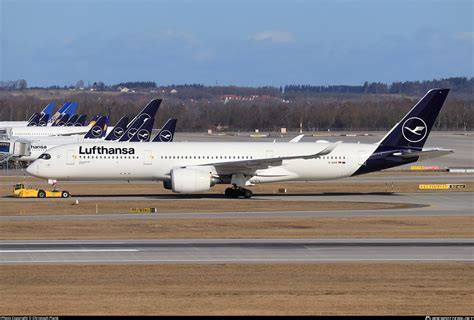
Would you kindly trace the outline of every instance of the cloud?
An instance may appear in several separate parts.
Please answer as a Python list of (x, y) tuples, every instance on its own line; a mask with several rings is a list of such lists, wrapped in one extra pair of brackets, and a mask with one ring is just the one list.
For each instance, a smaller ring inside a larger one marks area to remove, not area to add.
[(293, 40), (293, 36), (291, 33), (282, 31), (266, 31), (264, 32), (260, 32), (253, 35), (250, 38), (255, 41), (260, 42), (265, 41), (269, 41), (275, 43), (284, 43), (289, 42)]
[(464, 41), (471, 42), (473, 42), (474, 40), (474, 32), (460, 32), (455, 35), (457, 39)]

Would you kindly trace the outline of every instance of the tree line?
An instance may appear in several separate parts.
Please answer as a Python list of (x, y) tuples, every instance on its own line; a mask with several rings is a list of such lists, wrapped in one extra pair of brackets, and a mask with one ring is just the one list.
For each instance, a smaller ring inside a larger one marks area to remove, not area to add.
[[(111, 116), (111, 125), (124, 115), (133, 116), (153, 98), (165, 98), (156, 117), (155, 128), (159, 128), (167, 119), (173, 117), (178, 118), (178, 131), (203, 131), (224, 127), (230, 131), (252, 131), (256, 129), (263, 131), (279, 131), (282, 126), (292, 131), (299, 130), (301, 124), (303, 131), (348, 130), (352, 131), (369, 130), (388, 130), (418, 101), (425, 92), (419, 95), (360, 94), (355, 95), (341, 94), (322, 94), (315, 96), (300, 96), (291, 101), (280, 99), (259, 99), (251, 101), (231, 101), (225, 104), (220, 100), (183, 99), (175, 95), (164, 96), (156, 93), (137, 93), (133, 94), (94, 92), (87, 91), (75, 92), (64, 90), (55, 91), (26, 91), (22, 94), (11, 92), (0, 92), (0, 120), (26, 120), (31, 114), (40, 110), (50, 101), (55, 100), (59, 105), (65, 101), (75, 101), (79, 103), (78, 113), (87, 114), (91, 117), (96, 114), (107, 114)], [(474, 96), (470, 95), (460, 95), (455, 92), (449, 94), (434, 129), (443, 130), (472, 130), (474, 126)]]

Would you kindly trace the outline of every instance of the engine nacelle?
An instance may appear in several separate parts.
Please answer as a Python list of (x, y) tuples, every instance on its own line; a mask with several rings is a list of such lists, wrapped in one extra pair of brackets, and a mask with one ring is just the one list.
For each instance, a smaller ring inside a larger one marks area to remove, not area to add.
[(181, 168), (177, 169), (173, 169), (171, 172), (171, 186), (173, 192), (182, 193), (192, 193), (208, 191), (213, 184), (213, 178), (211, 173), (205, 171), (193, 169), (185, 168)]

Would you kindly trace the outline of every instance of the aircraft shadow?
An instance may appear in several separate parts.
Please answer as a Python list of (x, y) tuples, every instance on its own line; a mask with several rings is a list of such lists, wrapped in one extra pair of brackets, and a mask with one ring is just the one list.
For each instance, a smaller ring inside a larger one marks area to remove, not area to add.
[[(71, 198), (85, 198), (98, 197), (106, 199), (121, 198), (146, 198), (151, 200), (154, 199), (173, 199), (177, 200), (182, 199), (229, 199), (223, 194), (100, 194), (92, 195), (72, 194)], [(330, 196), (339, 197), (344, 196), (348, 197), (363, 196), (399, 196), (395, 193), (391, 192), (369, 192), (365, 193), (359, 192), (353, 192), (349, 193), (290, 193), (286, 194), (276, 193), (260, 193), (254, 194), (253, 200), (269, 200), (267, 199), (260, 199), (257, 197), (279, 197), (277, 198), (285, 197), (289, 198), (296, 197), (332, 197)]]

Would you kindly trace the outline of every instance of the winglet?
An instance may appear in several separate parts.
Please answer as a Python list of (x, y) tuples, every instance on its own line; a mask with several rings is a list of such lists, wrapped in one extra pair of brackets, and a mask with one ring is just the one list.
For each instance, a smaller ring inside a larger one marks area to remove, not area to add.
[(306, 135), (302, 134), (300, 135), (299, 135), (295, 137), (288, 142), (292, 143), (296, 143), (300, 141), (300, 140)]

